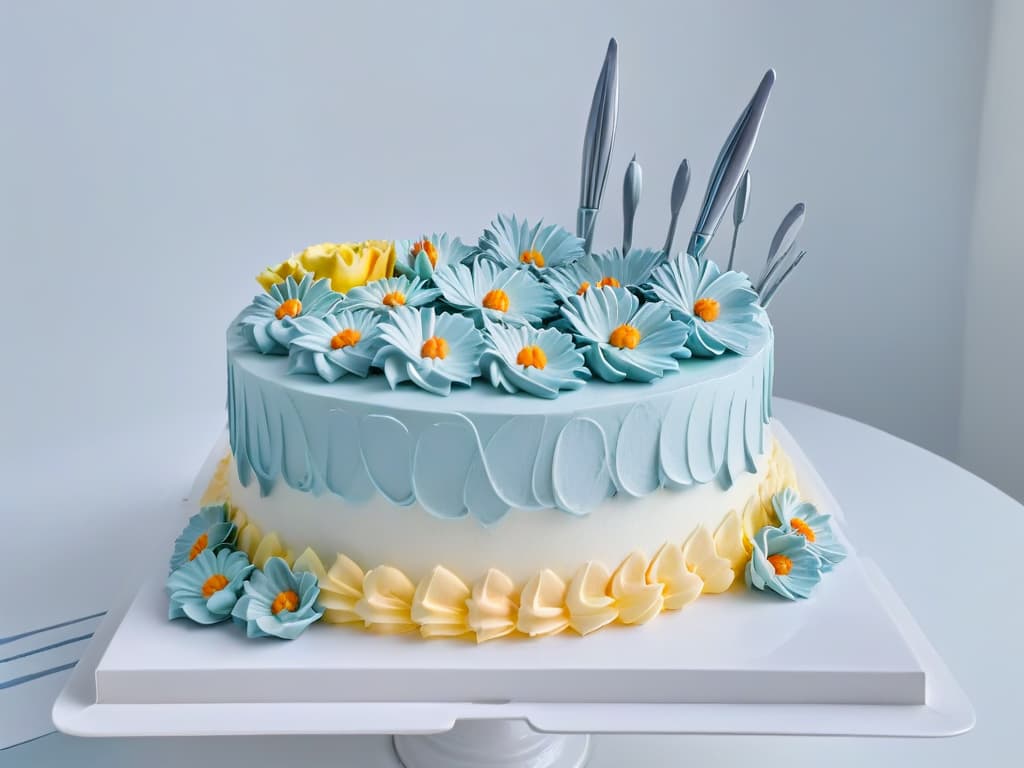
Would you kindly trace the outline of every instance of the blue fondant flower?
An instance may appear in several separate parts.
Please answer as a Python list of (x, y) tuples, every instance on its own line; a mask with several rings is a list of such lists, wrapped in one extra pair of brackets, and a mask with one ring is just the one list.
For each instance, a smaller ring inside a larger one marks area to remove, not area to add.
[(807, 547), (807, 541), (802, 535), (771, 526), (765, 526), (754, 536), (752, 556), (747, 564), (745, 574), (748, 587), (760, 590), (769, 589), (788, 599), (806, 598), (821, 579), (820, 559)]
[(587, 255), (572, 263), (545, 271), (542, 277), (557, 293), (562, 300), (571, 295), (581, 295), (592, 287), (617, 287), (637, 289), (647, 285), (654, 270), (662, 259), (663, 252), (651, 249), (632, 249), (625, 256), (616, 248), (600, 254)]
[(386, 313), (402, 306), (413, 307), (427, 305), (440, 296), (440, 291), (429, 287), (418, 277), (411, 278), (402, 276), (377, 280), (348, 290), (342, 306), (347, 309), (364, 309), (382, 313)]
[(432, 308), (422, 309), (406, 307), (394, 311), (380, 327), (381, 346), (372, 364), (382, 368), (390, 386), (394, 388), (401, 382), (410, 380), (418, 386), (434, 394), (445, 396), (450, 393), (453, 382), (468, 386), (480, 372), (479, 362), (485, 344), (481, 334), (469, 318), (452, 314), (436, 314)]
[(166, 588), (169, 595), (169, 619), (186, 618), (200, 624), (214, 624), (229, 618), (243, 590), (243, 585), (253, 568), (244, 552), (222, 549), (216, 553), (207, 549), (171, 573), (166, 582)]
[(239, 599), (232, 613), (233, 617), (245, 624), (247, 635), (251, 637), (273, 636), (284, 639), (295, 639), (312, 623), (321, 618), (323, 610), (318, 604), (319, 588), (316, 575), (310, 572), (293, 573), (284, 560), (278, 557), (270, 557), (263, 569), (253, 571), (250, 579), (244, 583), (245, 594)]
[(805, 538), (807, 549), (814, 553), (821, 562), (821, 571), (828, 572), (846, 557), (846, 550), (837, 540), (832, 530), (830, 521), (831, 515), (820, 513), (812, 503), (800, 500), (796, 492), (787, 488), (773, 496), (772, 501), (775, 512), (779, 519), (783, 531), (799, 534)]
[(223, 548), (233, 548), (237, 535), (237, 527), (228, 520), (228, 508), (227, 503), (202, 507), (199, 513), (191, 517), (182, 532), (175, 541), (173, 554), (170, 560), (170, 570), (175, 571), (189, 561), (194, 559), (204, 550), (218, 551)]
[(517, 325), (540, 322), (555, 311), (555, 297), (548, 287), (542, 284), (528, 271), (502, 267), (488, 260), (480, 260), (471, 265), (452, 265), (434, 272), (434, 282), (441, 289), (445, 302), (471, 316), (481, 327), (488, 321)]
[(336, 303), (342, 299), (341, 295), (331, 290), (330, 281), (326, 279), (315, 280), (311, 274), (306, 274), (298, 284), (289, 276), (285, 281), (272, 286), (267, 293), (257, 296), (239, 320), (244, 335), (262, 354), (287, 354), (288, 344), (300, 333), (294, 321), (301, 316), (321, 317), (329, 312)]
[(741, 354), (750, 354), (755, 340), (764, 332), (764, 311), (757, 303), (757, 295), (745, 274), (729, 271), (722, 274), (715, 263), (708, 260), (698, 262), (692, 255), (680, 254), (655, 270), (651, 280), (653, 294), (673, 308), (673, 315), (687, 322), (692, 328), (686, 344), (695, 355), (708, 357), (720, 355), (728, 349)]
[(466, 262), (477, 251), (474, 247), (463, 243), (460, 238), (450, 236), (446, 233), (439, 234), (435, 233), (428, 237), (424, 235), (420, 240), (401, 240), (396, 242), (396, 256), (395, 271), (400, 275), (411, 277), (418, 277), (424, 280), (430, 279), (434, 271), (449, 265)]
[(379, 344), (379, 319), (375, 313), (365, 310), (350, 310), (342, 307), (323, 318), (305, 317), (296, 321), (302, 334), (292, 341), (289, 350), (289, 373), (316, 374), (329, 383), (347, 374), (366, 377)]
[(689, 351), (684, 347), (687, 331), (686, 324), (671, 319), (669, 307), (661, 302), (648, 303), (640, 307), (638, 298), (623, 288), (603, 287), (589, 289), (582, 296), (570, 295), (561, 309), (577, 338), (587, 344), (584, 353), (588, 367), (600, 378), (612, 382), (628, 379), (649, 382), (678, 369), (677, 357), (689, 357)]
[(527, 267), (539, 271), (560, 266), (576, 260), (584, 255), (584, 241), (557, 225), (543, 226), (543, 221), (531, 226), (526, 219), (519, 221), (514, 215), (508, 218), (500, 213), (482, 235), (479, 241), (479, 248), (482, 254), (503, 266), (515, 268)]
[(574, 390), (583, 386), (585, 379), (590, 377), (590, 373), (584, 366), (584, 357), (575, 347), (570, 336), (552, 328), (540, 330), (528, 326), (515, 328), (493, 325), (487, 329), (488, 345), (481, 358), (481, 369), (494, 386), (511, 393), (522, 391), (534, 396), (552, 399), (557, 397), (560, 390)]

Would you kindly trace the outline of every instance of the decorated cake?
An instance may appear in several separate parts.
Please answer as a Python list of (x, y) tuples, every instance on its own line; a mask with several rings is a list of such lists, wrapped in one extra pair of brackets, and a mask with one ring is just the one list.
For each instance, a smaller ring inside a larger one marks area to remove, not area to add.
[[(775, 77), (769, 70), (729, 135), (712, 173), (686, 250), (674, 250), (676, 223), (689, 186), (689, 164), (681, 163), (670, 194), (670, 222), (664, 244), (649, 249), (632, 245), (632, 229), (643, 184), (635, 155), (628, 164), (623, 185), (624, 231), (620, 247), (599, 251), (591, 245), (609, 170), (617, 115), (617, 47), (611, 42), (598, 80), (584, 141), (580, 203), (574, 234), (559, 225), (500, 214), (469, 241), (447, 233), (312, 246), (257, 275), (262, 290), (227, 329), (229, 450), (219, 463), (197, 510), (176, 542), (167, 579), (169, 616), (208, 625), (231, 620), (251, 637), (296, 638), (311, 625), (482, 641), (591, 633), (612, 624), (641, 625), (707, 596), (747, 587), (771, 599), (807, 599), (821, 578), (844, 558), (828, 513), (804, 497), (790, 460), (772, 432), (773, 331), (765, 308), (805, 254), (794, 246), (805, 213), (800, 203), (783, 219), (757, 281), (733, 267), (750, 193), (748, 162)], [(707, 245), (730, 209), (734, 228), (728, 262), (720, 267), (706, 256)]]

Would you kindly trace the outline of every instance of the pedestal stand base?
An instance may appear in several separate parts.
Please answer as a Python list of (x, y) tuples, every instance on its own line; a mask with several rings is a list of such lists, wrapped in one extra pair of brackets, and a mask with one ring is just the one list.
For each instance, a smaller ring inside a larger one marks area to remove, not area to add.
[(436, 768), (441, 765), (450, 768), (582, 768), (587, 761), (590, 740), (588, 735), (540, 734), (521, 720), (461, 720), (448, 732), (432, 735), (394, 736), (394, 747), (405, 768)]

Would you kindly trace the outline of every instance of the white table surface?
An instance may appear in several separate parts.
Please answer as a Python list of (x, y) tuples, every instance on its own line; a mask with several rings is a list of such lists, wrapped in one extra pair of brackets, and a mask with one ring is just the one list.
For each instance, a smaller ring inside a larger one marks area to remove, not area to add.
[[(974, 732), (951, 740), (781, 738), (777, 737), (677, 737), (597, 736), (590, 767), (710, 765), (721, 766), (760, 764), (794, 766), (926, 765), (931, 766), (1024, 766), (1024, 747), (1018, 691), (1024, 683), (1024, 602), (1019, 593), (1018, 549), (1024, 541), (1024, 507), (981, 480), (941, 458), (868, 426), (800, 404), (777, 400), (777, 415), (795, 436), (846, 511), (846, 530), (860, 551), (876, 560), (972, 699), (979, 722)], [(0, 767), (94, 765), (157, 768), (208, 764), (262, 766), (293, 764), (395, 768), (399, 764), (383, 750), (381, 737), (284, 737), (193, 739), (82, 740), (55, 734), (0, 752)]]

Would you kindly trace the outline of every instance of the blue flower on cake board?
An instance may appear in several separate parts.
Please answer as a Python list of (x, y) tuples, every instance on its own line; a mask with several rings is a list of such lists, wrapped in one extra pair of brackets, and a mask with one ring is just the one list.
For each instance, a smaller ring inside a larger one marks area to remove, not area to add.
[(237, 535), (237, 527), (228, 520), (228, 510), (227, 503), (202, 507), (199, 513), (191, 517), (180, 535), (176, 539), (172, 556), (170, 560), (170, 571), (174, 571), (195, 558), (205, 550), (218, 551), (223, 548), (233, 548)]
[(502, 267), (488, 260), (481, 259), (471, 265), (452, 265), (434, 272), (434, 282), (442, 292), (445, 302), (471, 316), (482, 327), (486, 321), (516, 325), (539, 323), (555, 312), (555, 297), (548, 287), (539, 282), (529, 271)]
[(617, 382), (626, 379), (649, 382), (661, 377), (667, 372), (678, 370), (678, 358), (690, 357), (689, 351), (683, 346), (688, 331), (685, 323), (671, 319), (669, 306), (661, 302), (647, 303), (640, 307), (638, 298), (623, 288), (603, 287), (589, 289), (582, 296), (574, 295), (568, 297), (562, 311), (578, 340), (585, 343), (584, 355), (589, 369), (604, 381)]
[(552, 328), (540, 330), (528, 326), (510, 327), (492, 325), (487, 329), (488, 345), (481, 358), (481, 369), (494, 386), (511, 394), (521, 391), (534, 396), (555, 399), (561, 390), (575, 390), (583, 386), (590, 373), (584, 365), (584, 357), (575, 347), (570, 336)]
[(232, 613), (233, 617), (246, 626), (247, 637), (273, 636), (284, 639), (295, 639), (311, 624), (320, 619), (324, 610), (316, 603), (320, 592), (316, 575), (307, 571), (294, 574), (281, 557), (270, 557), (263, 569), (253, 571), (250, 579), (244, 583), (245, 594), (239, 599)]
[(435, 270), (453, 264), (463, 263), (470, 259), (477, 251), (474, 247), (463, 243), (460, 238), (450, 236), (446, 233), (439, 234), (435, 233), (428, 237), (425, 235), (418, 240), (400, 240), (395, 243), (396, 255), (395, 270), (399, 275), (427, 280), (431, 278)]
[(600, 254), (587, 255), (572, 263), (545, 271), (542, 277), (563, 300), (571, 295), (581, 295), (592, 287), (617, 287), (636, 289), (646, 286), (656, 266), (662, 261), (663, 255), (662, 251), (650, 249), (632, 249), (624, 256), (617, 247)]
[(532, 226), (525, 220), (519, 221), (514, 215), (510, 217), (499, 214), (481, 236), (478, 246), (481, 253), (488, 258), (505, 267), (518, 268), (527, 267), (536, 271), (541, 271), (563, 265), (581, 258), (585, 253), (583, 240), (557, 225), (544, 226), (542, 221)]
[(296, 323), (303, 333), (292, 341), (289, 348), (289, 374), (316, 374), (329, 383), (347, 374), (363, 377), (367, 375), (378, 347), (380, 320), (375, 313), (365, 310), (350, 310), (343, 307), (322, 318), (301, 318)]
[(343, 306), (347, 309), (364, 309), (382, 313), (386, 313), (402, 306), (414, 307), (428, 305), (440, 296), (440, 290), (428, 287), (420, 277), (406, 277), (402, 276), (373, 281), (364, 285), (351, 288), (345, 296)]
[(745, 274), (731, 271), (722, 273), (714, 262), (707, 260), (698, 262), (692, 255), (680, 254), (655, 270), (651, 278), (652, 291), (660, 300), (671, 306), (675, 316), (687, 322), (692, 329), (686, 343), (696, 356), (709, 357), (720, 355), (728, 349), (740, 354), (750, 354), (754, 342), (764, 331), (764, 311), (757, 303), (758, 297)]
[(166, 588), (170, 598), (168, 619), (187, 618), (199, 624), (212, 624), (229, 619), (243, 590), (243, 584), (253, 569), (245, 553), (224, 548), (215, 553), (208, 549), (203, 551), (195, 558), (171, 573), (166, 582)]
[(831, 515), (820, 513), (812, 503), (800, 500), (796, 492), (787, 488), (773, 496), (772, 503), (776, 514), (780, 521), (782, 530), (803, 536), (806, 541), (806, 547), (820, 559), (822, 572), (828, 572), (846, 557), (846, 550), (838, 541), (833, 533), (830, 521)]
[(820, 559), (807, 547), (807, 541), (802, 535), (771, 526), (764, 526), (754, 537), (751, 558), (747, 564), (745, 573), (747, 586), (759, 590), (770, 590), (788, 599), (807, 598), (821, 579)]
[(244, 336), (263, 354), (287, 354), (288, 344), (300, 333), (294, 321), (303, 316), (321, 317), (326, 314), (342, 299), (341, 295), (331, 290), (330, 282), (327, 278), (314, 281), (312, 274), (306, 274), (298, 284), (291, 276), (283, 282), (271, 287), (267, 293), (257, 296), (239, 320)]
[(373, 366), (382, 368), (392, 390), (401, 382), (410, 381), (426, 391), (443, 396), (450, 394), (452, 384), (456, 383), (468, 386), (480, 372), (479, 362), (485, 344), (480, 332), (469, 318), (453, 314), (436, 314), (432, 308), (422, 309), (406, 307), (394, 311), (380, 327), (381, 346), (374, 359)]

